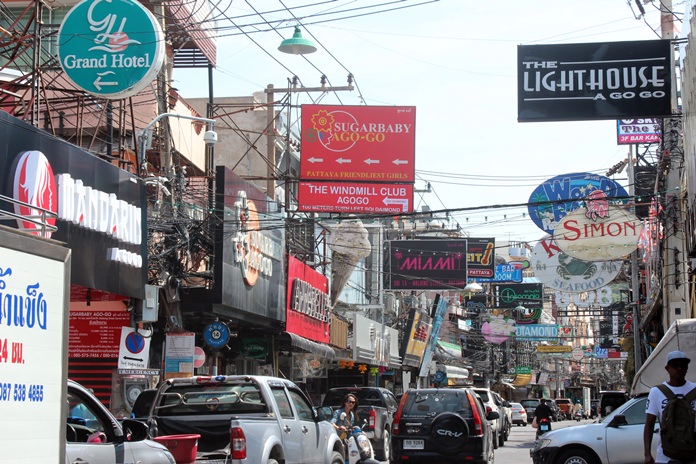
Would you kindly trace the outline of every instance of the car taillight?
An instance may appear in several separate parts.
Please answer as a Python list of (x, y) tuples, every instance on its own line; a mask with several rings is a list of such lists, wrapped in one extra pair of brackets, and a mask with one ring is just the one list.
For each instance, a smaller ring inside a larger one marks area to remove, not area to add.
[(238, 427), (231, 427), (230, 437), (232, 454), (232, 459), (246, 459), (247, 455), (246, 450), (246, 439), (242, 428)]
[(368, 425), (370, 428), (374, 428), (376, 423), (376, 411), (373, 409), (372, 408), (369, 412)]
[(401, 418), (402, 413), (407, 396), (408, 395), (404, 394), (400, 402), (394, 417), (392, 428), (392, 435), (398, 435), (400, 427), (399, 426)]
[[(470, 393), (466, 393), (472, 410), (473, 415), (474, 429), (475, 435), (483, 435), (483, 423), (474, 399)], [(490, 410), (490, 407), (486, 407), (487, 411)]]

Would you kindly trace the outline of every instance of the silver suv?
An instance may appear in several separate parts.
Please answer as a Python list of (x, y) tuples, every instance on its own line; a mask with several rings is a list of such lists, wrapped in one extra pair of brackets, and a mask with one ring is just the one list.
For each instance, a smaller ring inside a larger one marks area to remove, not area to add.
[(499, 417), (491, 422), (492, 428), (494, 432), (494, 448), (498, 448), (500, 446), (504, 446), (507, 437), (506, 432), (506, 414), (501, 404), (496, 396), (497, 394), (486, 388), (474, 388), (473, 390), (480, 396), (483, 402), (486, 407), (487, 413), (492, 411), (497, 412)]

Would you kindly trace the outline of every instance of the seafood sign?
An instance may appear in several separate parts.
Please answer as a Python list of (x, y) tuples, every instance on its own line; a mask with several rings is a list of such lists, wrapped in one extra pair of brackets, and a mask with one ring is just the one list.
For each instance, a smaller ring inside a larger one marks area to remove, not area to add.
[(564, 253), (573, 258), (588, 261), (607, 261), (616, 260), (629, 254), (637, 248), (638, 239), (643, 227), (642, 222), (633, 214), (620, 207), (611, 206), (597, 208), (581, 208), (573, 212), (564, 218), (554, 232), (554, 239), (557, 245)]
[(535, 276), (541, 280), (545, 286), (561, 291), (571, 293), (591, 291), (603, 287), (615, 279), (621, 268), (621, 261), (587, 261), (572, 257), (563, 251), (556, 243), (552, 236), (547, 235), (535, 245), (532, 256), (532, 265)]

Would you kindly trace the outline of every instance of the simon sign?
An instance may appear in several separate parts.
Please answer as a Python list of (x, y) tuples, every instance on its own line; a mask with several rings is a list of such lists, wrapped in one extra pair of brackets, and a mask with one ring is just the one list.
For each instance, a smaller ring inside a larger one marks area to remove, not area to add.
[(159, 71), (163, 62), (165, 48), (163, 32), (152, 13), (139, 3), (131, 0), (84, 0), (69, 11), (64, 20), (58, 34), (58, 53), (61, 67), (69, 79), (78, 87), (91, 94), (108, 99), (120, 99), (135, 95), (153, 80)]

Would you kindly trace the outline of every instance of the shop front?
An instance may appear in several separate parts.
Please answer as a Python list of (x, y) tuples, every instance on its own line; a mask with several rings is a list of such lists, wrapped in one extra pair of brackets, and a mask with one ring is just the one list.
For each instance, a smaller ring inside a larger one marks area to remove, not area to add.
[(326, 392), (329, 365), (336, 356), (335, 350), (330, 346), (332, 314), (329, 299), (328, 278), (294, 256), (288, 256), (286, 315), (285, 331), (278, 336), (279, 355), (277, 364), (279, 372), (293, 380), (307, 392), (315, 404), (319, 404), (322, 394)]
[[(0, 139), (4, 142), (0, 148), (0, 194), (22, 204), (3, 204), (2, 210), (11, 211), (22, 219), (2, 224), (64, 243), (71, 249), (68, 366), (69, 377), (93, 390), (96, 396), (108, 406), (112, 398), (112, 374), (117, 371), (122, 329), (133, 326), (133, 310), (138, 300), (144, 299), (147, 276), (145, 188), (141, 179), (83, 150), (0, 111)], [(30, 217), (40, 217), (37, 207), (52, 211), (44, 220), (51, 228), (45, 230)]]
[[(284, 223), (276, 204), (252, 183), (245, 181), (228, 168), (221, 166), (216, 169), (216, 199), (218, 219), (215, 231), (214, 284), (212, 289), (183, 287), (179, 289), (180, 301), (171, 303), (174, 312), (180, 314), (183, 322), (177, 331), (193, 333), (195, 337), (193, 349), (199, 352), (203, 361), (199, 368), (190, 368), (189, 374), (259, 374), (272, 375), (276, 373), (277, 334), (283, 332), (285, 321), (285, 306)], [(166, 368), (166, 351), (163, 363)]]

